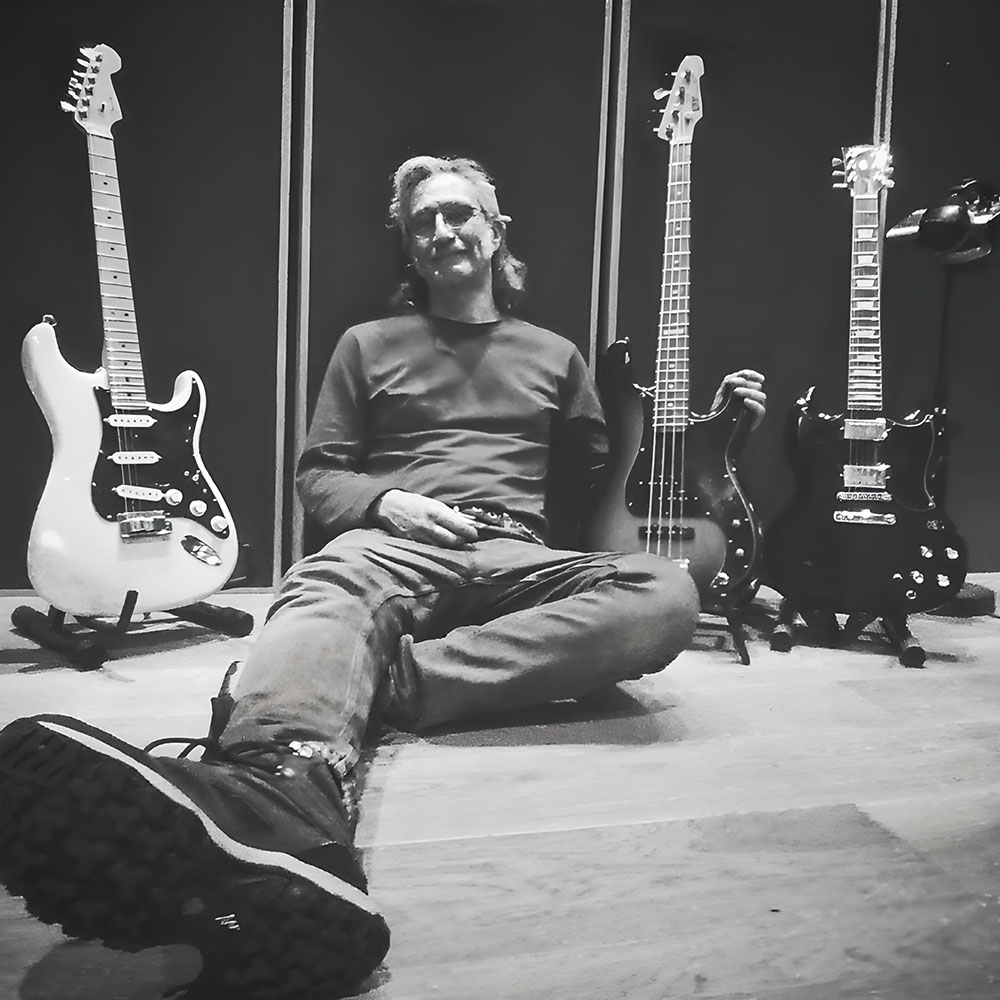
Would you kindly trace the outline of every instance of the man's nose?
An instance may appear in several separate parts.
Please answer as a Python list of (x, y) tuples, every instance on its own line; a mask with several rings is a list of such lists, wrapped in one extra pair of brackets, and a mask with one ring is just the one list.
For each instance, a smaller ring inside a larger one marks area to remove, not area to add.
[(453, 228), (445, 222), (442, 212), (438, 211), (435, 213), (434, 240), (451, 239), (454, 234)]

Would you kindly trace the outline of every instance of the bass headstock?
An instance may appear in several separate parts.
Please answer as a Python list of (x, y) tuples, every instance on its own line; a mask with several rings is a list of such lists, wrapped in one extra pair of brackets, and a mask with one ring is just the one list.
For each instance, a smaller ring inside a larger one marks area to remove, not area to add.
[(694, 128), (703, 115), (703, 108), (700, 81), (704, 70), (702, 57), (694, 55), (684, 56), (675, 74), (672, 88), (660, 88), (653, 92), (657, 101), (667, 98), (659, 125), (653, 129), (659, 137), (674, 144), (691, 142)]

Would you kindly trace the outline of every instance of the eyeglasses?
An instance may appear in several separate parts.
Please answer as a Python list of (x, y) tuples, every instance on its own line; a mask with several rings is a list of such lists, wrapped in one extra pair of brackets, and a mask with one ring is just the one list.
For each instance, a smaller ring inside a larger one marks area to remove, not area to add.
[(412, 214), (407, 221), (407, 227), (411, 234), (419, 238), (430, 238), (435, 234), (437, 218), (440, 214), (443, 224), (453, 232), (459, 231), (477, 215), (484, 214), (480, 206), (459, 202), (442, 204), (433, 208), (429, 207)]

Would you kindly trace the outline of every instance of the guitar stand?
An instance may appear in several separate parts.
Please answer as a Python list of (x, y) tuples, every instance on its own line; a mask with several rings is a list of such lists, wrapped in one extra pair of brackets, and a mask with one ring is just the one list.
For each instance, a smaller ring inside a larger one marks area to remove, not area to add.
[[(46, 614), (27, 606), (18, 606), (11, 614), (11, 622), (16, 629), (35, 641), (41, 647), (51, 649), (63, 655), (73, 666), (83, 670), (93, 670), (102, 667), (110, 652), (107, 645), (91, 635), (80, 634), (66, 627), (67, 612), (50, 606)], [(180, 607), (162, 610), (176, 618), (234, 637), (244, 637), (252, 631), (254, 624), (253, 615), (234, 608), (216, 606), (203, 601)], [(127, 594), (116, 622), (110, 623), (99, 618), (83, 615), (71, 615), (79, 622), (97, 634), (121, 635), (135, 626), (132, 617), (139, 593), (130, 589)]]
[(901, 665), (916, 668), (922, 667), (926, 659), (926, 652), (909, 629), (905, 615), (880, 616), (869, 613), (852, 613), (841, 627), (833, 611), (795, 609), (786, 599), (779, 606), (778, 618), (771, 635), (770, 649), (780, 652), (788, 652), (794, 644), (794, 626), (797, 615), (801, 616), (807, 627), (822, 645), (836, 647), (848, 645), (856, 640), (865, 629), (877, 619), (884, 635), (895, 652)]
[[(696, 631), (728, 634), (732, 640), (735, 651), (742, 665), (749, 665), (751, 660), (747, 645), (747, 626), (751, 624), (754, 606), (751, 601), (743, 604), (723, 603), (703, 605)], [(724, 621), (706, 621), (705, 617), (723, 619)]]

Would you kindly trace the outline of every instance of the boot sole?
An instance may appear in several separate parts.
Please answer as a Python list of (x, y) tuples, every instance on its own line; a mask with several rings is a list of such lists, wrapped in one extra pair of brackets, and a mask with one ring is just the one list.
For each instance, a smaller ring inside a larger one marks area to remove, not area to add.
[(157, 945), (190, 943), (201, 950), (205, 968), (196, 983), (213, 991), (256, 1000), (298, 1000), (319, 991), (347, 996), (373, 971), (389, 948), (389, 930), (366, 894), (335, 876), (280, 852), (256, 849), (231, 838), (181, 789), (134, 757), (135, 749), (75, 720), (50, 716), (16, 721), (0, 733), (0, 883), (25, 899), (30, 912), (45, 923), (61, 925), (67, 936), (100, 940), (113, 949), (135, 951)]

